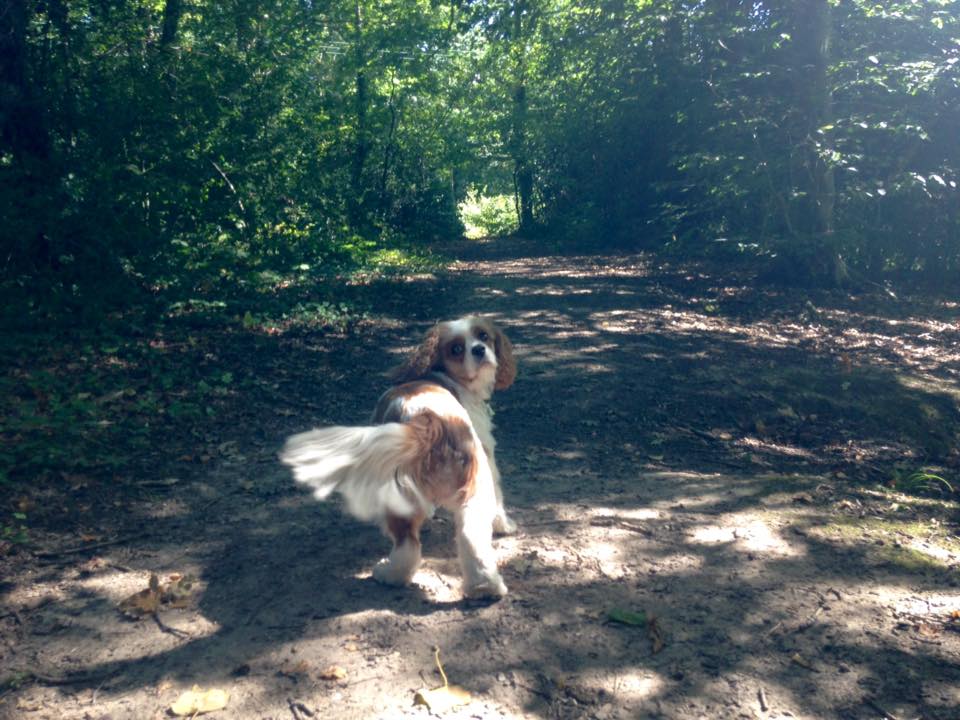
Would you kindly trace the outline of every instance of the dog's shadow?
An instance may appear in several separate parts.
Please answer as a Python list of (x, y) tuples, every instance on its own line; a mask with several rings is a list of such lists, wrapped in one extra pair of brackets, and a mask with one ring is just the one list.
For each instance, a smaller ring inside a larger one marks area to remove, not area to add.
[(272, 527), (241, 530), (225, 545), (220, 559), (208, 564), (205, 579), (207, 587), (200, 605), (206, 616), (231, 627), (278, 627), (306, 625), (308, 621), (386, 609), (405, 614), (424, 615), (451, 609), (467, 609), (488, 604), (484, 601), (463, 599), (452, 517), (441, 511), (426, 523), (421, 534), (424, 560), (409, 586), (388, 586), (374, 580), (370, 573), (377, 561), (388, 554), (392, 543), (376, 526), (356, 521), (336, 507), (337, 502), (321, 504), (310, 502), (292, 511), (290, 518), (277, 517)]
[[(400, 587), (385, 586), (371, 578), (372, 566), (389, 552), (391, 542), (374, 526), (358, 522), (340, 511), (334, 503), (317, 503), (305, 497), (272, 509), (269, 522), (236, 522), (218, 528), (218, 542), (199, 550), (201, 592), (190, 615), (168, 616), (167, 622), (187, 632), (180, 643), (131, 658), (109, 660), (87, 667), (71, 684), (78, 687), (106, 682), (113, 692), (123, 692), (179, 679), (192, 683), (219, 682), (231, 674), (275, 675), (282, 664), (281, 658), (294, 645), (308, 648), (318, 663), (323, 654), (335, 659), (342, 637), (358, 637), (359, 642), (378, 647), (392, 644), (398, 623), (419, 623), (418, 618), (449, 613), (451, 620), (481, 612), (495, 601), (465, 599), (462, 595), (452, 519), (440, 516), (429, 522), (423, 533), (424, 562), (411, 585)], [(158, 554), (176, 551), (172, 545)]]

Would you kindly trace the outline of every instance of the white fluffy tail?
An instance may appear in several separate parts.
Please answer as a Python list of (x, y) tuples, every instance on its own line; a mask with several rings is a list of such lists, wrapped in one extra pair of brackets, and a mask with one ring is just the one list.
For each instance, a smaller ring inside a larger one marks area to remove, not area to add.
[(343, 495), (350, 513), (361, 520), (380, 520), (387, 512), (407, 518), (419, 511), (429, 511), (430, 505), (417, 488), (408, 470), (417, 456), (420, 446), (414, 428), (402, 423), (387, 423), (382, 425), (363, 427), (331, 427), (298, 434), (289, 438), (280, 454), (280, 460), (292, 468), (295, 479), (314, 488), (314, 495), (319, 499), (325, 499), (335, 490)]

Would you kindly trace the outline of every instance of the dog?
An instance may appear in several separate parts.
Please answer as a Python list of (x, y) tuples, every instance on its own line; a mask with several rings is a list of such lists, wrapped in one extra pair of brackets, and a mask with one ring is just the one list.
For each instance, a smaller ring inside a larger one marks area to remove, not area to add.
[(518, 528), (505, 511), (496, 460), (491, 407), (487, 404), (494, 391), (509, 388), (517, 374), (511, 342), (498, 327), (487, 319), (471, 316), (435, 325), (410, 357), (393, 374), (394, 385), (381, 395), (369, 426), (321, 428), (289, 437), (281, 453), (281, 461), (291, 467), (295, 479), (312, 487), (316, 498), (323, 500), (336, 490), (344, 497), (348, 512), (362, 520), (377, 521), (393, 542), (391, 553), (373, 567), (373, 578), (390, 586), (410, 583), (421, 562), (420, 528), (439, 506), (453, 513), (464, 594), (472, 598), (502, 598), (508, 590), (498, 570), (492, 542), (493, 533), (511, 534)]

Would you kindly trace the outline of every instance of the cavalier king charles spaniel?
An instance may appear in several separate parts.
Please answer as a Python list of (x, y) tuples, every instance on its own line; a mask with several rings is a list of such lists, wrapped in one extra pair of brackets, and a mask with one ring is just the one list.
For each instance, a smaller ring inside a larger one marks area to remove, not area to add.
[(289, 437), (280, 458), (292, 468), (295, 479), (312, 487), (317, 499), (325, 499), (335, 490), (344, 496), (349, 513), (360, 519), (378, 521), (393, 542), (392, 552), (372, 569), (374, 578), (389, 585), (410, 583), (421, 561), (420, 528), (438, 505), (453, 513), (464, 594), (469, 597), (502, 597), (508, 591), (497, 569), (492, 533), (509, 534), (517, 529), (504, 510), (499, 474), (494, 457), (492, 412), (488, 403), (493, 391), (510, 387), (517, 373), (511, 345), (500, 329), (486, 319), (469, 317), (436, 325), (406, 362), (394, 372), (395, 384), (379, 398), (370, 426), (322, 428)]

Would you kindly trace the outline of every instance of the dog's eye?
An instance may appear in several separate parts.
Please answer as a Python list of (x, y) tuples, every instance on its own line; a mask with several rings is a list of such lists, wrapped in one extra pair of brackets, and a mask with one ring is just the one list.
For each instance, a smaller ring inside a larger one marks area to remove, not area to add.
[(489, 338), (489, 336), (487, 332), (481, 330), (477, 335), (478, 340), (482, 342), (486, 342)]
[(463, 355), (464, 351), (464, 345), (461, 343), (455, 343), (451, 346), (450, 351), (452, 356), (457, 357)]

